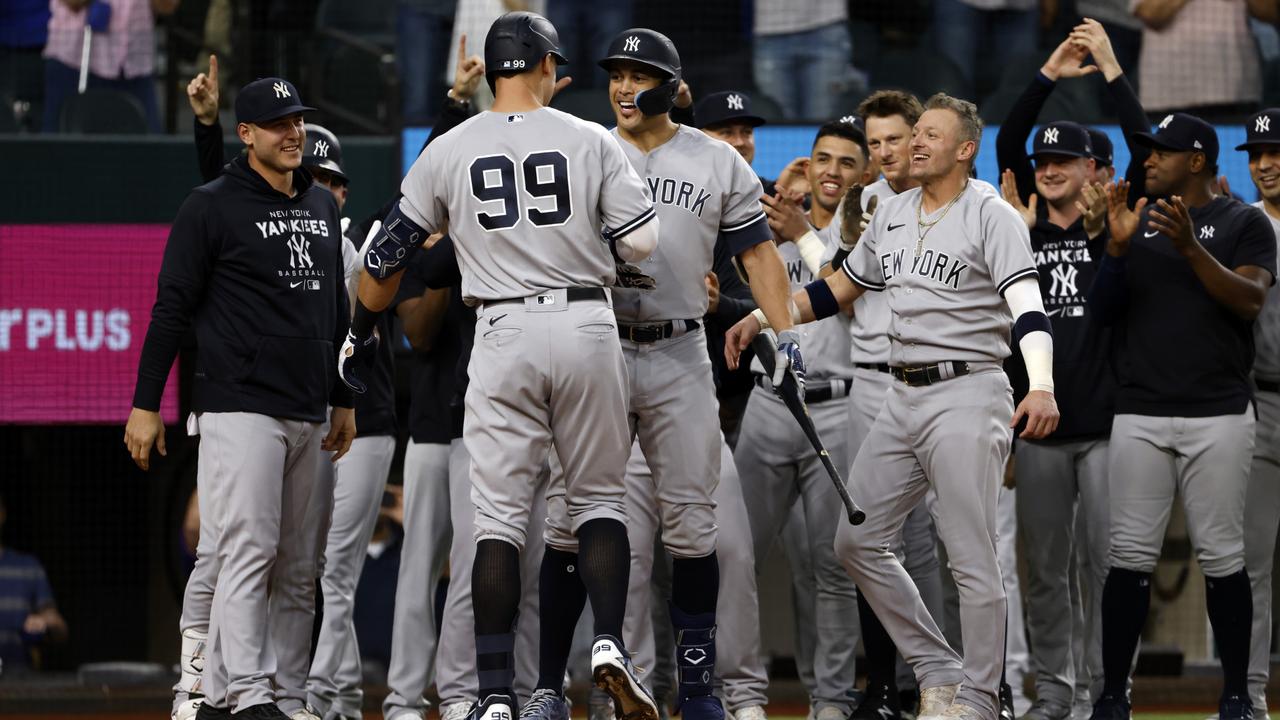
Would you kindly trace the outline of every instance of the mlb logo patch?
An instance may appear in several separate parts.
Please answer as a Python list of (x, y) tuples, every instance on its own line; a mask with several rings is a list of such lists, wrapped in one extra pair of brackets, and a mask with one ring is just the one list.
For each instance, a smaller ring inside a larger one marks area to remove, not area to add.
[(320, 284), (318, 280), (308, 280), (306, 286), (308, 290), (320, 290)]
[(509, 124), (523, 122), (525, 118), (524, 114), (512, 114), (507, 116), (507, 121)]

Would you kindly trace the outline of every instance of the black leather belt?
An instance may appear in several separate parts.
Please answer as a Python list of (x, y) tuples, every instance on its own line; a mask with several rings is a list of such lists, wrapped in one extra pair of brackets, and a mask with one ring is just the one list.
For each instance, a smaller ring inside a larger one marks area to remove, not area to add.
[(901, 367), (891, 367), (891, 374), (897, 379), (910, 386), (927, 386), (945, 380), (966, 375), (970, 372), (968, 362), (958, 361), (947, 361), (945, 362), (921, 366)]
[(1255, 382), (1258, 389), (1265, 392), (1276, 393), (1280, 393), (1280, 383), (1271, 381), (1264, 380), (1259, 378), (1255, 378)]
[[(813, 403), (821, 403), (836, 398), (843, 398), (848, 396), (852, 383), (852, 379), (838, 378), (826, 381), (812, 381), (806, 384), (804, 397), (806, 404)], [(754, 374), (755, 385), (771, 392), (773, 388), (771, 379), (761, 374)]]
[[(608, 300), (608, 295), (603, 287), (572, 287), (565, 290), (568, 302), (592, 300)], [(524, 304), (526, 297), (518, 297), (487, 301), (482, 301), (483, 305), (488, 306), (516, 303)], [(544, 294), (539, 293), (528, 297), (538, 297)]]
[(686, 319), (682, 320), (630, 324), (618, 322), (619, 338), (637, 343), (651, 343), (672, 337), (678, 327), (682, 327), (684, 333), (692, 332), (700, 327), (697, 320)]
[(861, 369), (867, 369), (885, 373), (892, 373), (892, 368), (886, 363), (855, 363), (855, 367)]

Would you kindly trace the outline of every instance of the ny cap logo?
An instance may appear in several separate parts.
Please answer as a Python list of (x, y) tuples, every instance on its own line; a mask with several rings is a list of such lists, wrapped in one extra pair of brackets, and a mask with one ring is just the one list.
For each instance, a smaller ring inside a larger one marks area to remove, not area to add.
[(1211, 226), (1202, 226), (1200, 229), (1200, 239), (1211, 239), (1214, 237), (1215, 227), (1210, 225)]
[(741, 96), (737, 94), (732, 94), (726, 97), (728, 108), (732, 110), (743, 110), (743, 100)]
[(1270, 132), (1270, 117), (1265, 115), (1258, 117), (1255, 123), (1255, 132), (1261, 133)]
[(327, 157), (329, 148), (328, 144), (323, 140), (317, 140), (314, 149), (314, 154), (318, 157)]
[(624, 52), (638, 52), (640, 40), (638, 36), (630, 36), (625, 40), (624, 47)]
[(844, 124), (857, 125), (857, 118), (852, 115), (845, 115), (839, 119), (839, 122)]
[(273, 89), (278, 99), (290, 97), (291, 95), (288, 89), (284, 82), (278, 81), (273, 84)]
[(1164, 117), (1158, 126), (1160, 129), (1164, 129), (1168, 127), (1175, 117), (1171, 114)]
[(1057, 144), (1059, 137), (1059, 128), (1046, 128), (1043, 137), (1043, 142), (1047, 144)]

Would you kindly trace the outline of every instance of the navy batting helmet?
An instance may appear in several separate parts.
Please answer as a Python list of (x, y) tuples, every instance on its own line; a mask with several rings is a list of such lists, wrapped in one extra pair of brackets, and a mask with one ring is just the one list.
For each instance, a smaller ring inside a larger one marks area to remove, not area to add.
[(610, 70), (614, 64), (620, 61), (636, 62), (657, 70), (665, 76), (665, 80), (658, 87), (638, 93), (634, 102), (644, 115), (658, 115), (666, 113), (672, 108), (681, 80), (681, 61), (677, 50), (671, 40), (661, 33), (647, 28), (633, 28), (620, 32), (610, 43), (606, 57), (599, 61), (599, 65), (606, 70)]
[(521, 73), (534, 67), (549, 53), (559, 66), (568, 62), (559, 47), (558, 33), (549, 20), (535, 13), (521, 11), (506, 13), (494, 21), (486, 37), (484, 56), (487, 78), (492, 88), (495, 76), (507, 73)]
[(349, 180), (342, 167), (342, 154), (341, 147), (336, 137), (332, 132), (320, 125), (308, 123), (304, 126), (306, 133), (306, 143), (302, 160), (302, 165), (309, 168), (314, 167), (326, 170), (338, 178), (345, 184)]

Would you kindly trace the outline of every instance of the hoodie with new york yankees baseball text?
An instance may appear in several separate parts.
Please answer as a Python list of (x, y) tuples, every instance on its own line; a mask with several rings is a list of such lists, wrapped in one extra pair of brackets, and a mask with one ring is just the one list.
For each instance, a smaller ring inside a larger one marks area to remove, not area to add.
[(336, 357), (349, 325), (349, 310), (344, 281), (339, 214), (332, 194), (312, 185), (311, 175), (302, 169), (293, 171), (294, 197), (277, 192), (241, 156), (229, 163), (222, 176), (194, 190), (181, 207), (171, 229), (158, 278), (157, 295), (141, 356), (133, 406), (157, 411), (168, 374), (187, 328), (194, 324), (198, 344), (192, 405), (194, 412), (251, 412), (284, 419), (325, 422), (328, 406), (352, 407), (351, 393), (336, 375)]

